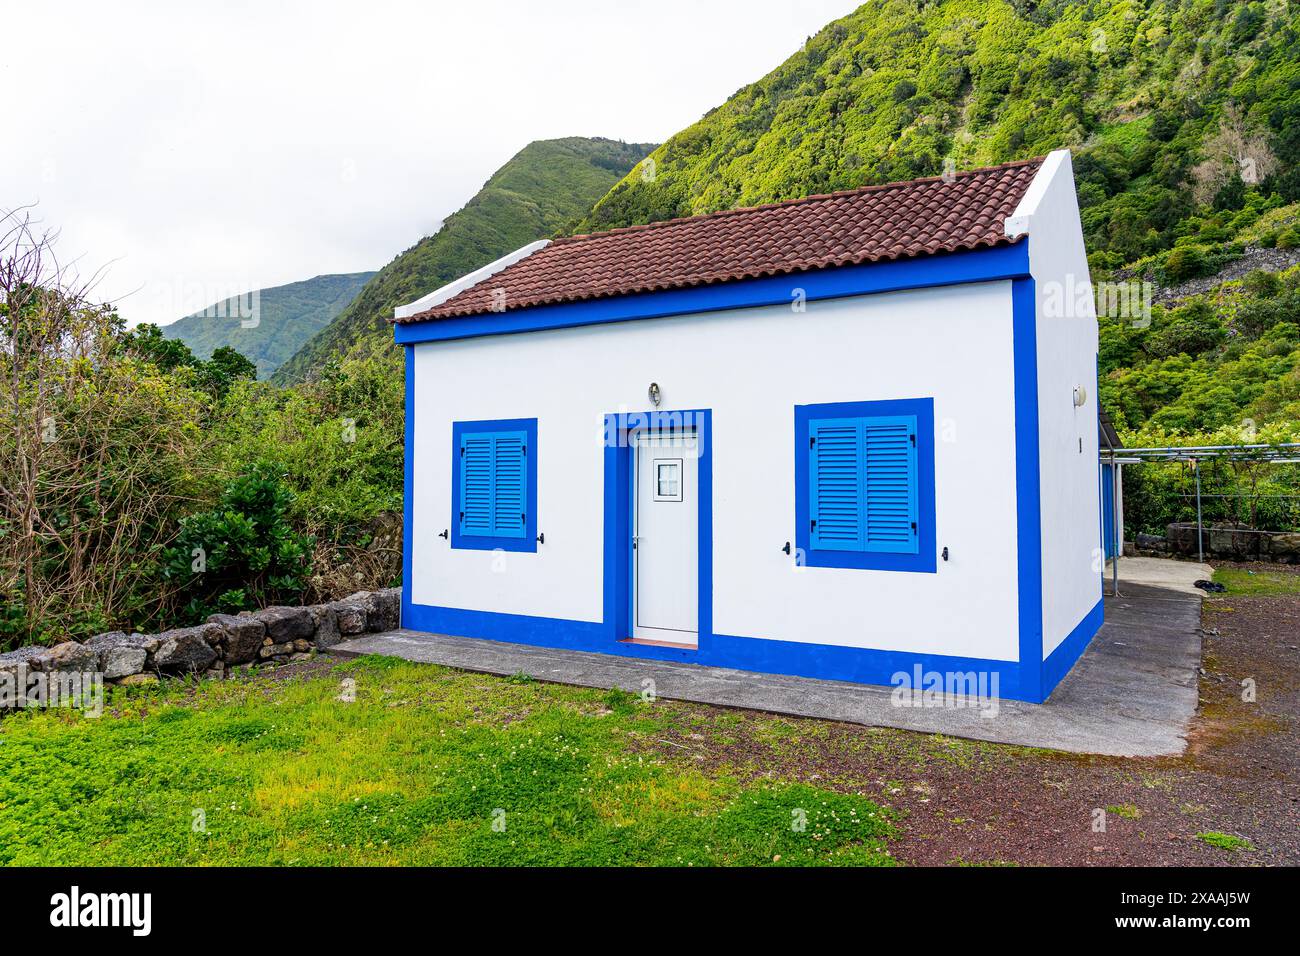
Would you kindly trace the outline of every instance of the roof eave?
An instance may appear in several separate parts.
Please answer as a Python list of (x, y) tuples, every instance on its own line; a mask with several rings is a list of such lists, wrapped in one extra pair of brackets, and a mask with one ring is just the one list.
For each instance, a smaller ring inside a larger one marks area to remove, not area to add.
[(394, 309), (394, 316), (387, 321), (394, 323), (404, 320), (419, 320), (420, 315), (444, 303), (549, 245), (551, 240), (543, 239), (524, 246), (464, 276), (442, 286), (416, 301)]

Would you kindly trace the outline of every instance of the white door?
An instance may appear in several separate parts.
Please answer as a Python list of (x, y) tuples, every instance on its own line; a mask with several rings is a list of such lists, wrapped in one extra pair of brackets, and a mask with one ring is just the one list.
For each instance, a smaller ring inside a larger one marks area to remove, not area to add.
[(696, 647), (698, 640), (698, 441), (693, 431), (639, 433), (636, 437), (636, 453), (633, 531), (634, 596), (633, 609), (633, 637), (639, 639)]

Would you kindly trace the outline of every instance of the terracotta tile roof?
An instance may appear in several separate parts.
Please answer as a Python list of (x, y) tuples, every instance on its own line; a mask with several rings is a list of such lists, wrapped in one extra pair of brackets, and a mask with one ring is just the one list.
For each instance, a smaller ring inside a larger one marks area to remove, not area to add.
[(902, 182), (559, 239), (431, 309), (395, 321), (406, 322), (504, 311), (535, 306), (726, 282), (831, 267), (1011, 244), (1003, 230), (1004, 219), (1012, 214), (1042, 163), (1037, 159), (960, 173), (947, 183), (940, 177)]

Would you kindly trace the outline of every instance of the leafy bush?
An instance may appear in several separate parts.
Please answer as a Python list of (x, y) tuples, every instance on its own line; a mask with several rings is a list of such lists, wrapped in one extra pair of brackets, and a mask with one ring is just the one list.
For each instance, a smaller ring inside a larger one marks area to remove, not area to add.
[(1164, 268), (1165, 275), (1172, 281), (1179, 282), (1205, 275), (1209, 271), (1210, 263), (1203, 248), (1195, 245), (1182, 245), (1175, 248), (1165, 259)]
[(1242, 289), (1247, 295), (1258, 298), (1271, 298), (1277, 295), (1283, 288), (1282, 282), (1277, 273), (1256, 269), (1247, 274), (1242, 281)]
[(182, 599), (189, 598), (184, 613), (189, 620), (197, 621), (216, 611), (230, 612), (291, 599), (304, 590), (311, 571), (310, 555), (315, 539), (295, 533), (286, 516), (295, 498), (276, 469), (266, 463), (256, 463), (230, 482), (216, 508), (183, 518), (176, 541), (165, 553), (165, 576), (177, 583)]
[(213, 426), (211, 454), (216, 461), (238, 470), (259, 463), (270, 463), (294, 494), (288, 517), (298, 527), (324, 541), (336, 543), (357, 537), (358, 531), (382, 513), (400, 511), (403, 489), (404, 395), (403, 356), (389, 345), (387, 351), (373, 356), (359, 355), (328, 363), (317, 381), (283, 389), (263, 382), (238, 381), (225, 402), (223, 417)]
[(1227, 338), (1227, 331), (1214, 309), (1205, 300), (1197, 299), (1191, 303), (1170, 313), (1168, 319), (1146, 338), (1146, 348), (1149, 354), (1161, 358), (1181, 354), (1196, 356), (1219, 345)]
[(1275, 244), (1275, 248), (1285, 250), (1300, 247), (1300, 228), (1293, 226), (1278, 234)]

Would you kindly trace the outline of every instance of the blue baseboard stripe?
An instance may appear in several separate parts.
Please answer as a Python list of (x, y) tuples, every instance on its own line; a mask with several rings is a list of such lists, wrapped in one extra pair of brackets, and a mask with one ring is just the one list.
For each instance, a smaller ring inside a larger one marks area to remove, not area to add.
[(1043, 663), (1042, 670), (1042, 690), (1040, 701), (1047, 699), (1051, 693), (1082, 655), (1103, 624), (1104, 616), (1104, 601), (1099, 600), (1083, 619), (1061, 643), (1057, 646)]
[(889, 685), (896, 672), (913, 673), (918, 664), (924, 672), (986, 674), (989, 681), (996, 674), (1000, 698), (1026, 700), (1018, 662), (763, 639), (716, 634), (697, 651), (622, 642), (614, 638), (613, 627), (601, 622), (587, 622), (410, 604), (403, 602), (403, 625), (414, 630), (552, 648), (593, 652), (635, 658), (670, 661), (867, 684)]

